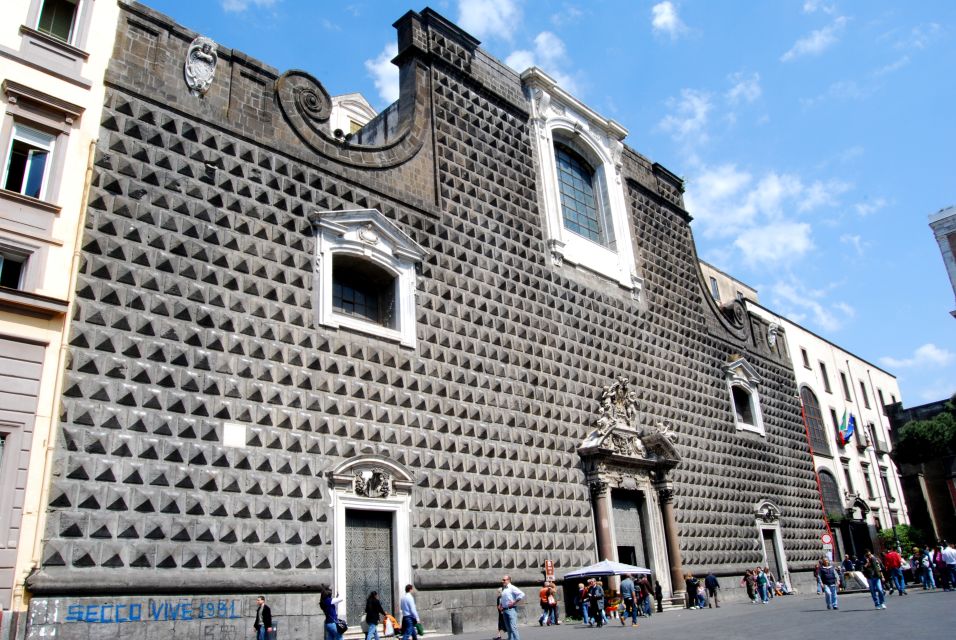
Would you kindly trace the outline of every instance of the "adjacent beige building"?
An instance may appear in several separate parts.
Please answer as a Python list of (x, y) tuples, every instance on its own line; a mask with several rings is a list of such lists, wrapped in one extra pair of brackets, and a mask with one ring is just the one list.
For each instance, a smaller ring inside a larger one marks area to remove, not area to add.
[(13, 638), (26, 605), (22, 586), (37, 557), (51, 441), (57, 406), (60, 363), (80, 229), (93, 144), (98, 133), (104, 93), (103, 76), (112, 50), (118, 10), (115, 0), (5, 0), (0, 28), (0, 203), (0, 452), (0, 604), (3, 610), (2, 638)]
[[(748, 310), (782, 329), (792, 361), (821, 494), (821, 508), (826, 512), (835, 541), (832, 551), (837, 558), (847, 553), (859, 556), (867, 549), (876, 549), (876, 533), (882, 529), (909, 522), (897, 468), (889, 456), (891, 448), (890, 425), (885, 406), (901, 401), (900, 390), (895, 376), (760, 304), (755, 290), (709, 265), (702, 263), (702, 273), (710, 285), (711, 294), (744, 298)], [(839, 432), (850, 423), (851, 415), (855, 426), (852, 434), (845, 443)]]

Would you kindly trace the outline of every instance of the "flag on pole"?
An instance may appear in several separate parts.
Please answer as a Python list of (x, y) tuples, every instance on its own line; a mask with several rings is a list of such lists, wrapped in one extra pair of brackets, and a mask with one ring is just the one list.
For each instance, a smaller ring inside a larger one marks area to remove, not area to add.
[(851, 414), (849, 414), (849, 419), (846, 409), (844, 412), (839, 429), (838, 439), (841, 446), (845, 446), (849, 441), (855, 431), (855, 417)]

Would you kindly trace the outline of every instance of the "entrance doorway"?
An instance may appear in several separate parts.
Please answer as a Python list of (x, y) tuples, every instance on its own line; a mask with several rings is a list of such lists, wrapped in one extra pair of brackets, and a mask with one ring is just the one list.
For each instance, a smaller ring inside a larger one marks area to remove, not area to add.
[(766, 564), (771, 570), (778, 580), (783, 580), (783, 567), (779, 559), (776, 542), (776, 530), (767, 529), (763, 529), (762, 533)]
[(364, 605), (371, 591), (377, 591), (383, 607), (387, 611), (393, 611), (395, 577), (393, 569), (393, 512), (366, 511), (347, 509), (345, 523), (346, 552), (345, 557), (345, 573), (347, 613), (347, 623), (357, 628), (364, 617)]
[(612, 490), (611, 495), (614, 529), (618, 558), (618, 562), (646, 567), (650, 566), (646, 534), (644, 500), (644, 494), (639, 491)]

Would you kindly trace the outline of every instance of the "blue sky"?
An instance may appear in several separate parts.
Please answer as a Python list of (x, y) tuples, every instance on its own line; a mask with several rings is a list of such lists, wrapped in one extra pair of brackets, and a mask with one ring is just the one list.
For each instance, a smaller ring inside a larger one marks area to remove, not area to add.
[[(863, 358), (897, 375), (907, 407), (956, 393), (956, 320), (948, 314), (956, 304), (937, 246), (927, 223), (928, 216), (956, 201), (956, 2), (780, 0), (775, 2), (694, 0), (634, 1), (436, 0), (429, 5), (476, 36), (488, 51), (520, 70), (535, 63), (590, 107), (628, 128), (627, 144), (687, 180), (686, 198), (700, 257), (758, 289), (762, 303)], [(333, 95), (359, 91), (378, 109), (397, 97), (397, 73), (389, 62), (396, 42), (392, 23), (410, 9), (429, 7), (385, 0), (322, 2), (307, 0), (145, 0), (184, 25), (281, 69), (299, 68), (314, 74)]]

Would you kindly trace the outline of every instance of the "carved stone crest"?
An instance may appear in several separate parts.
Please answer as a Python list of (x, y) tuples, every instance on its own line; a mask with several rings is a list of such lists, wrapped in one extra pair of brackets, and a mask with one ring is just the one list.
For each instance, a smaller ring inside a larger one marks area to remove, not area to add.
[(765, 523), (772, 523), (777, 521), (780, 515), (779, 511), (773, 504), (766, 503), (761, 506), (757, 512), (757, 517)]
[(360, 239), (365, 243), (373, 245), (378, 243), (379, 239), (379, 235), (375, 231), (372, 224), (368, 224), (360, 231), (359, 235)]
[(354, 479), (353, 489), (356, 495), (373, 498), (384, 498), (389, 496), (392, 492), (392, 477), (385, 470), (379, 469), (369, 470), (355, 472)]
[(778, 324), (774, 322), (770, 324), (768, 328), (767, 339), (768, 344), (770, 348), (774, 348), (775, 346), (780, 328)]
[(189, 45), (184, 66), (184, 78), (193, 96), (201, 97), (207, 92), (213, 81), (218, 60), (217, 46), (212, 39), (202, 36), (198, 36)]

